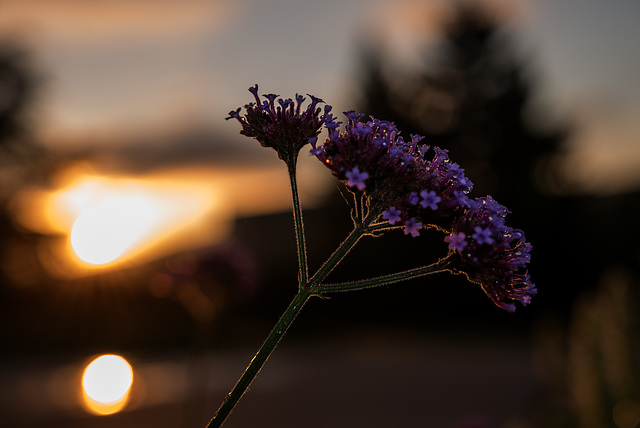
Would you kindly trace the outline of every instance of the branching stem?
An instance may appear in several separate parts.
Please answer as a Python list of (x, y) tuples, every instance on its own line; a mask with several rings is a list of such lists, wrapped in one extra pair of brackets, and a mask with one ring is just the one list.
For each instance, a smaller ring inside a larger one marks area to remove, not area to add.
[(437, 273), (448, 271), (449, 259), (446, 257), (432, 264), (412, 269), (407, 270), (393, 274), (385, 275), (373, 278), (342, 283), (328, 284), (322, 284), (315, 288), (315, 292), (320, 295), (331, 292), (352, 291), (382, 286), (402, 281)]
[(409, 270), (395, 274), (348, 283), (322, 285), (322, 283), (332, 271), (344, 258), (363, 236), (370, 235), (383, 230), (382, 224), (375, 224), (382, 210), (378, 207), (368, 207), (366, 211), (360, 207), (360, 221), (356, 222), (352, 231), (334, 252), (312, 277), (308, 278), (305, 237), (295, 175), (295, 164), (289, 166), (289, 171), (293, 196), (294, 214), (299, 262), (299, 283), (298, 292), (262, 345), (232, 390), (227, 396), (206, 428), (220, 428), (224, 422), (248, 388), (309, 298), (314, 295), (318, 296), (330, 292), (356, 290), (388, 284), (446, 270), (447, 258), (443, 259), (431, 265)]

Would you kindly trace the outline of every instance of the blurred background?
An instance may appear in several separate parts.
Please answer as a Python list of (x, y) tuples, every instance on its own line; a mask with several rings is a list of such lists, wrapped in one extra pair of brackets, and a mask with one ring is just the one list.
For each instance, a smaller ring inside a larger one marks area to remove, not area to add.
[[(425, 134), (428, 143), (446, 148), (476, 185), (473, 196), (491, 195), (511, 209), (510, 225), (523, 229), (534, 247), (530, 273), (539, 290), (531, 305), (510, 314), (494, 306), (476, 285), (445, 275), (310, 302), (224, 427), (441, 427), (446, 428), (635, 427), (640, 424), (638, 309), (640, 174), (640, 58), (638, 50), (640, 3), (628, 1), (499, 0), (304, 0), (137, 0), (0, 0), (0, 382), (0, 425), (14, 427), (204, 427), (296, 291), (296, 258), (287, 173), (274, 152), (239, 134), (238, 123), (223, 121), (229, 111), (250, 101), (249, 85), (287, 97), (306, 92), (323, 98), (338, 113), (352, 108), (396, 123), (404, 134)], [(318, 268), (351, 229), (348, 209), (332, 176), (303, 149), (299, 173), (311, 270)], [(447, 249), (437, 232), (412, 240), (398, 232), (361, 242), (331, 277), (336, 281), (361, 278), (430, 263)]]

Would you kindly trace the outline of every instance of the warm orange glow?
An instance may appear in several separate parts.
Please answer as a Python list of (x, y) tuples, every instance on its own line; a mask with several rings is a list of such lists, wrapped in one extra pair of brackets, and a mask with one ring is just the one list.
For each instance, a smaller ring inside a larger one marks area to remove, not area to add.
[(133, 371), (131, 365), (122, 357), (115, 355), (103, 355), (93, 360), (85, 369), (82, 378), (83, 401), (86, 407), (89, 411), (96, 414), (105, 415), (115, 413), (123, 409), (127, 403), (131, 387), (133, 383)]
[(64, 222), (69, 233), (69, 242), (74, 253), (82, 261), (92, 265), (102, 265), (123, 259), (159, 242), (212, 209), (215, 202), (214, 190), (193, 182), (177, 183), (158, 179), (150, 180), (93, 176), (80, 177), (77, 182), (55, 194), (51, 201), (54, 206), (55, 217)]
[(188, 185), (179, 186), (175, 184), (126, 179), (111, 179), (95, 177), (85, 177), (75, 185), (59, 193), (56, 200), (73, 220), (70, 230), (70, 243), (74, 253), (83, 261), (96, 266), (112, 262), (143, 246), (151, 244), (210, 209), (213, 195), (200, 186)]
[(137, 242), (141, 242), (149, 228), (158, 217), (153, 205), (144, 200), (134, 200), (129, 203), (125, 200), (114, 200), (113, 202), (86, 211), (77, 218), (72, 227), (70, 237), (71, 246), (79, 258), (88, 263), (97, 265), (109, 263), (121, 256), (125, 251)]
[[(40, 247), (38, 257), (48, 271), (63, 278), (83, 276), (99, 269), (109, 269), (124, 263), (128, 265), (144, 262), (173, 253), (214, 245), (228, 237), (234, 217), (259, 215), (291, 209), (291, 198), (289, 180), (281, 165), (277, 163), (266, 167), (189, 168), (158, 171), (153, 174), (135, 176), (98, 174), (88, 165), (82, 164), (67, 168), (54, 178), (51, 190), (30, 188), (21, 192), (12, 204), (14, 219), (22, 228), (41, 234), (61, 237)], [(300, 197), (305, 207), (310, 207), (328, 189), (320, 184), (333, 178), (323, 169), (303, 168), (299, 170)]]

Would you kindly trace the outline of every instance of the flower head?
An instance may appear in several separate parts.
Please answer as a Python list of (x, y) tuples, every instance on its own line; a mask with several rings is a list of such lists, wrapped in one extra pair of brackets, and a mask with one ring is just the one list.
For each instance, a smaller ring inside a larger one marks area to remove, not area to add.
[[(243, 118), (240, 113), (242, 108), (230, 112), (226, 119), (237, 119), (242, 126), (240, 134), (257, 139), (262, 146), (274, 148), (281, 159), (288, 163), (295, 162), (300, 149), (311, 141), (317, 139), (323, 124), (323, 119), (320, 115), (322, 109), (317, 106), (324, 101), (310, 94), (311, 101), (304, 111), (301, 106), (305, 100), (304, 96), (296, 94), (295, 101), (289, 98), (284, 100), (273, 94), (262, 95), (265, 99), (261, 101), (258, 92), (258, 85), (248, 88), (256, 100), (244, 106), (246, 112)], [(330, 110), (331, 106), (325, 106), (325, 116)]]
[(471, 203), (472, 207), (467, 210), (454, 221), (451, 234), (444, 240), (449, 243), (449, 248), (459, 256), (454, 266), (454, 271), (465, 274), (470, 281), (480, 284), (487, 295), (495, 304), (511, 312), (515, 311), (515, 300), (526, 306), (537, 292), (526, 269), (530, 259), (531, 244), (527, 242), (522, 231), (506, 226), (505, 217), (509, 211), (490, 197), (476, 199)]
[(369, 206), (376, 206), (383, 215), (382, 219), (388, 220), (391, 225), (401, 221), (405, 226), (405, 233), (414, 236), (418, 232), (415, 225), (419, 223), (421, 228), (424, 224), (449, 228), (453, 212), (465, 208), (472, 185), (458, 164), (451, 162), (445, 150), (421, 144), (423, 137), (412, 135), (406, 142), (393, 123), (371, 118), (366, 119), (364, 115), (349, 111), (345, 113), (347, 122), (342, 131), (332, 115), (325, 115), (324, 120), (329, 134), (322, 145), (316, 145), (317, 141), (312, 141), (312, 153), (341, 180), (350, 188), (363, 192)]

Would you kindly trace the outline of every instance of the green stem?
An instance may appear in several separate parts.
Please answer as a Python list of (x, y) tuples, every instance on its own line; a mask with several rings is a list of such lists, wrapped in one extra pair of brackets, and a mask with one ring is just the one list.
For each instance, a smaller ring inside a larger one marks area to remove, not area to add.
[[(370, 210), (367, 216), (361, 223), (356, 225), (352, 231), (336, 250), (308, 282), (301, 282), (298, 293), (290, 304), (250, 363), (241, 377), (226, 398), (206, 428), (217, 428), (221, 426), (245, 392), (289, 327), (310, 296), (315, 294), (320, 284), (354, 246), (362, 236), (370, 232), (368, 228), (376, 219), (379, 213)], [(292, 180), (292, 187), (294, 195), (294, 213), (296, 224), (299, 250), (304, 249), (304, 235), (302, 231), (302, 221), (297, 198), (297, 190), (295, 186), (295, 166), (289, 169)], [(306, 256), (303, 251), (300, 256), (301, 264), (300, 272), (306, 274)]]
[(297, 315), (311, 295), (309, 291), (301, 287), (298, 293), (292, 301), (252, 360), (242, 376), (228, 395), (212, 419), (207, 426), (207, 428), (218, 428), (222, 425), (235, 406), (265, 363), (270, 355), (282, 338)]
[(226, 398), (206, 428), (216, 428), (221, 426), (245, 392), (289, 327), (305, 303), (319, 285), (367, 231), (367, 225), (375, 220), (375, 216), (370, 214), (362, 223), (357, 225), (342, 243), (310, 280), (307, 287), (299, 287), (298, 293), (282, 316), (252, 360), (241, 377)]
[(373, 278), (343, 283), (318, 285), (314, 290), (316, 294), (322, 294), (330, 292), (349, 291), (359, 290), (386, 285), (410, 279), (437, 273), (448, 271), (449, 259), (445, 257), (437, 262), (432, 264), (396, 273)]
[(309, 281), (309, 290), (313, 292), (318, 289), (321, 283), (329, 274), (342, 260), (359, 240), (363, 235), (370, 233), (369, 229), (369, 225), (378, 217), (379, 213), (370, 211), (365, 219), (360, 223), (355, 225), (355, 227), (347, 237), (327, 260), (318, 270)]
[(293, 200), (293, 210), (295, 226), (297, 246), (299, 269), (298, 278), (300, 287), (307, 285), (308, 274), (308, 270), (306, 248), (306, 243), (303, 223), (301, 206), (299, 200), (296, 175), (296, 160), (295, 156), (291, 162), (287, 162)]

